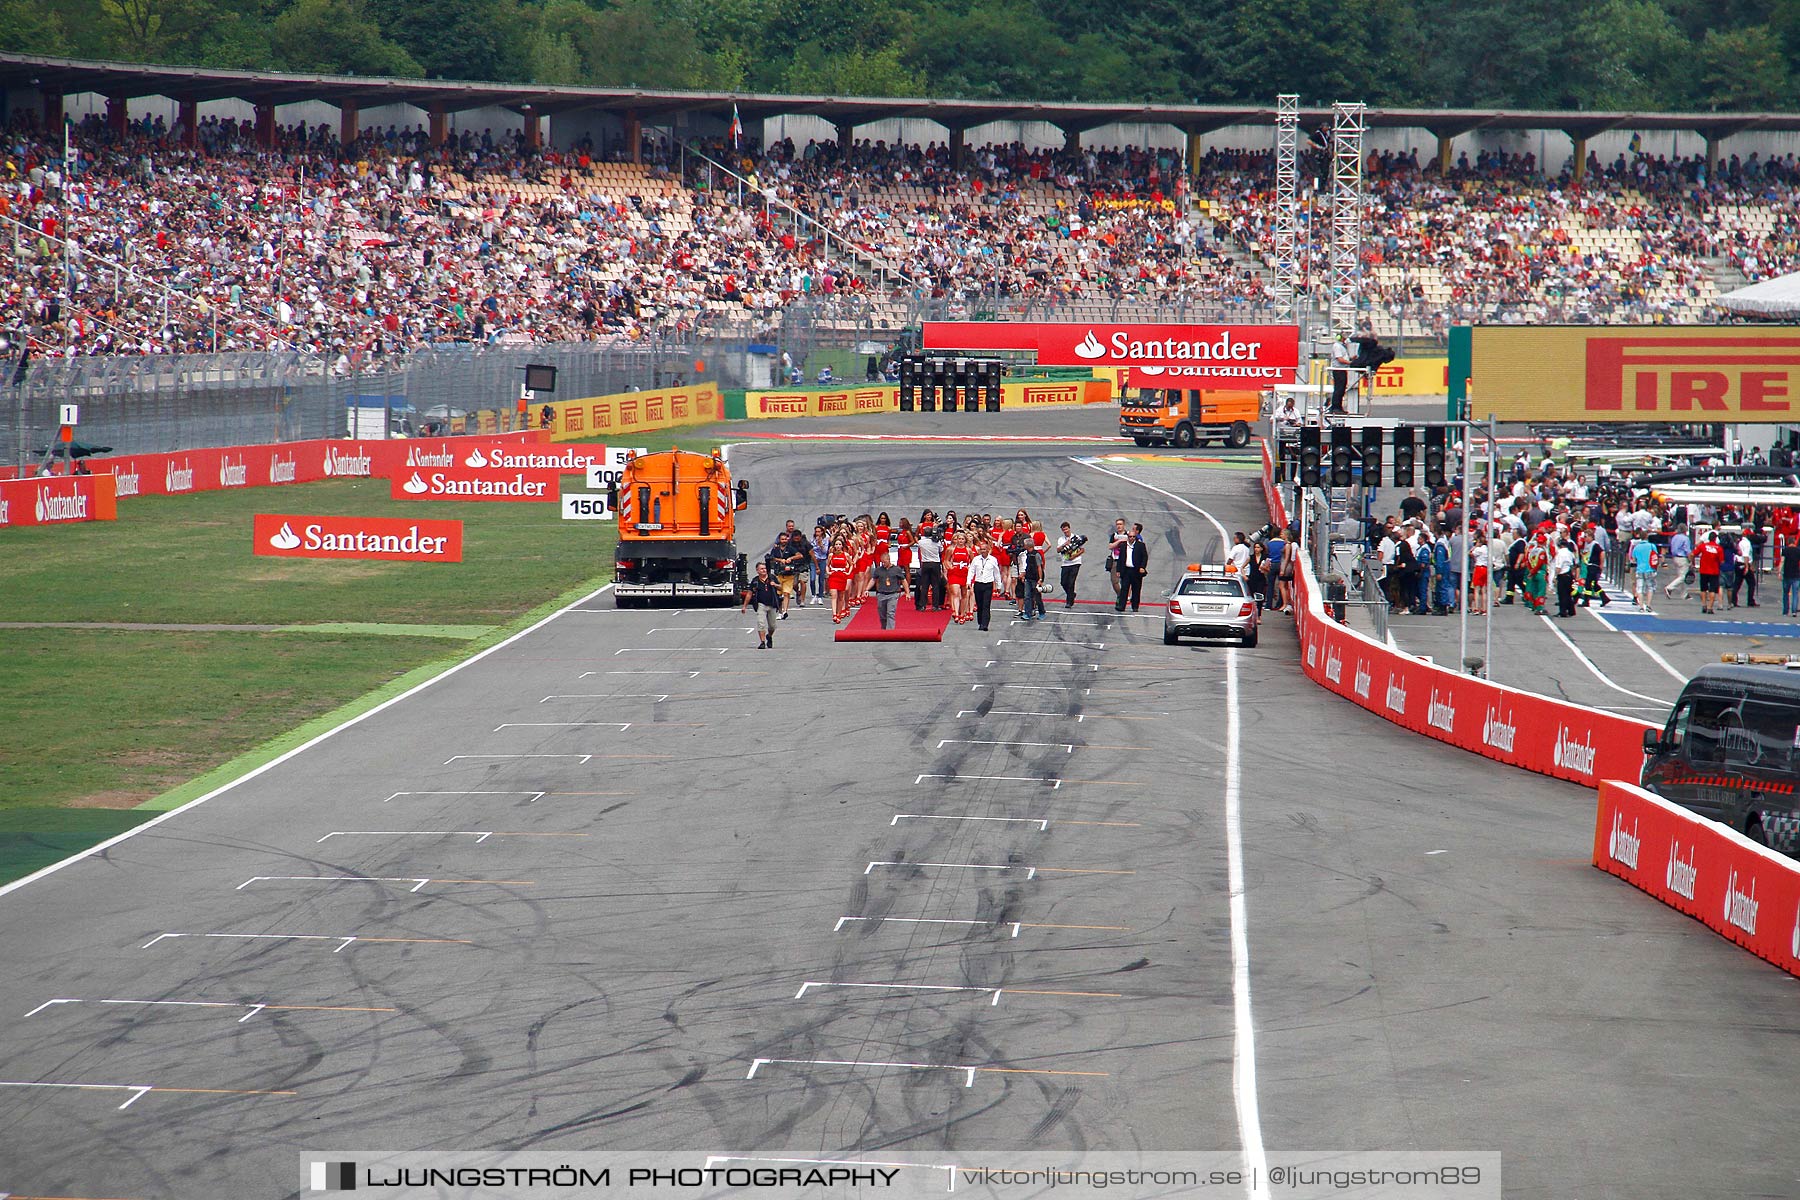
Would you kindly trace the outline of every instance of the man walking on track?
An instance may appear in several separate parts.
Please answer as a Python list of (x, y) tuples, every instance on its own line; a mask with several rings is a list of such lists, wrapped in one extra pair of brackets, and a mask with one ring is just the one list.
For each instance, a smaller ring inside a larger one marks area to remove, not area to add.
[(754, 609), (756, 630), (759, 636), (758, 649), (772, 648), (776, 619), (783, 602), (781, 589), (770, 576), (767, 561), (757, 563), (757, 575), (751, 582), (741, 611)]
[(1021, 566), (1021, 620), (1041, 620), (1045, 615), (1041, 586), (1044, 577), (1045, 563), (1041, 540), (1043, 536), (1042, 531), (1034, 531), (1034, 539), (1025, 543), (1024, 560)]
[(877, 602), (880, 629), (894, 629), (897, 605), (905, 583), (905, 574), (898, 565), (890, 562), (884, 556), (879, 558), (871, 574)]
[(1142, 584), (1149, 566), (1149, 550), (1142, 537), (1142, 525), (1134, 525), (1119, 555), (1119, 594), (1115, 607), (1118, 612), (1125, 612), (1128, 602), (1132, 612), (1138, 612), (1141, 599)]
[(1081, 561), (1085, 551), (1085, 538), (1077, 540), (1072, 533), (1070, 522), (1061, 523), (1061, 536), (1055, 548), (1063, 561), (1060, 576), (1060, 584), (1065, 596), (1065, 608), (1073, 608), (1076, 598), (1077, 578), (1081, 568)]
[(994, 588), (1000, 581), (1000, 567), (991, 544), (984, 539), (978, 546), (976, 554), (970, 565), (970, 579), (974, 594), (978, 629), (984, 631), (989, 629)]
[(915, 607), (921, 612), (944, 607), (945, 587), (941, 563), (942, 549), (935, 526), (922, 521), (918, 531), (917, 549), (919, 569), (915, 583)]

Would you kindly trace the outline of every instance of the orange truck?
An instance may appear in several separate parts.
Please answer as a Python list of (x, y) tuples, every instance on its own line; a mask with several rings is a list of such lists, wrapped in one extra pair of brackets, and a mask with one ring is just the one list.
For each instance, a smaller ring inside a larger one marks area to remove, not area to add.
[(637, 456), (627, 463), (618, 482), (608, 487), (609, 505), (617, 516), (618, 531), (613, 592), (616, 607), (643, 607), (656, 600), (735, 602), (748, 587), (747, 557), (735, 547), (735, 514), (747, 507), (749, 486), (745, 479), (734, 482), (723, 456), (673, 450)]
[(1121, 392), (1120, 435), (1132, 438), (1137, 445), (1168, 444), (1184, 449), (1216, 440), (1236, 449), (1248, 445), (1254, 424), (1261, 418), (1261, 392), (1247, 389), (1208, 389), (1126, 386)]

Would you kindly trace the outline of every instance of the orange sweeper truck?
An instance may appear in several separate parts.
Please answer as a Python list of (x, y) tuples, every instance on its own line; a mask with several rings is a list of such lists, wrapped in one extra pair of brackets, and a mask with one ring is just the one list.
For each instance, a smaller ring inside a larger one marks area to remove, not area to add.
[(637, 456), (627, 463), (618, 482), (609, 488), (609, 503), (617, 517), (618, 532), (613, 593), (617, 607), (643, 607), (655, 600), (734, 603), (748, 587), (747, 557), (736, 548), (735, 514), (747, 508), (749, 483), (741, 478), (734, 483), (727, 463), (717, 451), (705, 454), (672, 450)]

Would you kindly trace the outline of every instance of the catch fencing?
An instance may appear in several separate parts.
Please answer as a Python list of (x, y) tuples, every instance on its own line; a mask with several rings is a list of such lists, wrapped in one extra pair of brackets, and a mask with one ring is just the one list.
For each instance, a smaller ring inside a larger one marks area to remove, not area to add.
[(526, 364), (554, 365), (558, 372), (555, 398), (564, 399), (739, 377), (746, 343), (715, 335), (676, 340), (648, 336), (638, 342), (612, 344), (576, 343), (519, 346), (451, 345), (374, 358), (340, 368), (327, 359), (291, 353), (243, 353), (31, 359), (20, 383), (13, 385), (17, 361), (0, 361), (0, 465), (24, 468), (36, 461), (56, 439), (62, 404), (79, 405), (78, 442), (128, 455), (347, 436), (351, 408), (383, 410), (414, 429), (484, 411), (511, 412), (519, 395)]

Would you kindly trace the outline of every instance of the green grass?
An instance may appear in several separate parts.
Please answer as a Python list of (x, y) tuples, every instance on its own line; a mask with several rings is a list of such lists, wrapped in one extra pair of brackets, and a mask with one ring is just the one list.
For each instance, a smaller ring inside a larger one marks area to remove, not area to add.
[(0, 696), (4, 696), (6, 737), (0, 745), (0, 809), (73, 805), (116, 808), (136, 805), (415, 667), (463, 649), (464, 643), (437, 639), (333, 635), (295, 637), (272, 633), (193, 633), (55, 629), (0, 631)]
[[(616, 528), (604, 522), (563, 522), (554, 504), (394, 502), (386, 480), (340, 480), (282, 488), (126, 500), (116, 522), (7, 530), (0, 559), (0, 620), (292, 626), (279, 632), (64, 629), (0, 630), (0, 818), (0, 879), (34, 856), (59, 855), (130, 826), (139, 816), (77, 816), (74, 810), (117, 810), (151, 801), (160, 809), (215, 787), (322, 728), (326, 714), (339, 720), (491, 643), (609, 578)], [(465, 522), (462, 564), (275, 559), (252, 554), (252, 515), (265, 513), (457, 519)], [(702, 451), (717, 442), (712, 430), (687, 429), (633, 439), (653, 451), (677, 444)], [(564, 490), (580, 490), (580, 477), (565, 476)], [(31, 816), (68, 811), (67, 821)]]
[[(118, 621), (178, 623), (281, 624), (344, 621), (493, 625), (582, 580), (609, 573), (615, 535), (611, 524), (563, 521), (552, 504), (414, 502), (390, 500), (387, 481), (325, 481), (286, 488), (127, 500), (119, 506), (118, 521), (8, 531), (5, 558), (0, 560), (0, 609), (9, 621)], [(258, 512), (464, 520), (464, 561), (460, 564), (278, 559), (252, 556), (251, 517)]]
[[(337, 481), (282, 488), (126, 500), (116, 522), (6, 531), (0, 544), (0, 620), (292, 626), (278, 632), (73, 629), (0, 630), (0, 882), (23, 876), (209, 791), (521, 629), (609, 578), (616, 528), (607, 523), (562, 521), (554, 504), (409, 503), (390, 499), (387, 481)], [(464, 522), (464, 563), (440, 564), (274, 559), (252, 554), (251, 516), (260, 513), (458, 518)], [(720, 439), (718, 426), (633, 438), (648, 449), (708, 449)], [(565, 476), (564, 490), (581, 490), (580, 477)]]

